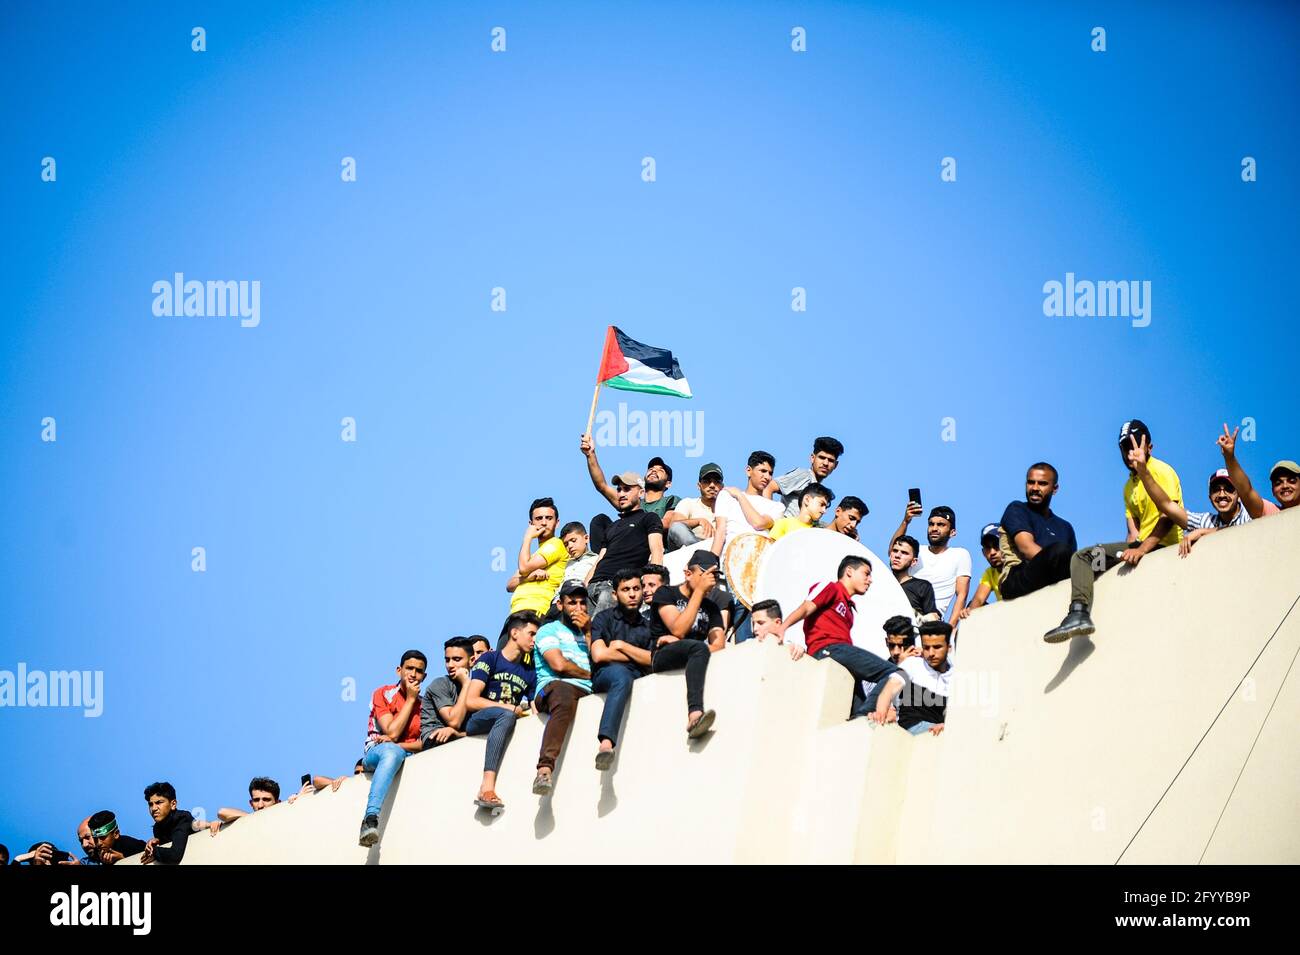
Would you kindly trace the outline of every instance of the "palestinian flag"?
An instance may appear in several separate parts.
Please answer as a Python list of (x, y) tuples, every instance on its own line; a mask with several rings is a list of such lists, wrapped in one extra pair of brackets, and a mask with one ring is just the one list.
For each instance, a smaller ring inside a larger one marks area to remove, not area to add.
[(603, 352), (598, 382), (615, 389), (692, 398), (690, 387), (672, 353), (665, 349), (653, 347), (631, 339), (615, 326), (609, 326)]

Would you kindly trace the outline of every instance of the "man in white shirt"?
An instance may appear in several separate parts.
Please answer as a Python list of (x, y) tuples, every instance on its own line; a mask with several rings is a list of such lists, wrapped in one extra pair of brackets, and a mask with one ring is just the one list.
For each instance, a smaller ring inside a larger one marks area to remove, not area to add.
[[(918, 554), (918, 565), (912, 572), (913, 577), (929, 581), (934, 589), (935, 602), (942, 618), (955, 630), (960, 611), (965, 605), (969, 591), (972, 563), (970, 553), (962, 547), (950, 547), (948, 543), (956, 534), (955, 512), (948, 506), (937, 506), (932, 509), (928, 519), (927, 534), (928, 546)], [(911, 519), (920, 509), (910, 503), (903, 520), (890, 543), (906, 533)]]
[(767, 533), (777, 519), (784, 515), (784, 508), (780, 503), (763, 496), (763, 491), (773, 480), (775, 458), (767, 452), (758, 449), (750, 454), (746, 468), (747, 486), (744, 491), (734, 487), (728, 487), (716, 497), (715, 516), (726, 519), (724, 548), (735, 535), (745, 533)]
[(951, 640), (951, 626), (941, 621), (927, 621), (920, 626), (921, 651), (919, 656), (905, 656), (900, 665), (910, 681), (899, 697), (898, 722), (901, 727), (916, 736), (927, 731), (936, 736), (943, 731), (948, 699), (950, 695), (953, 668), (948, 659)]

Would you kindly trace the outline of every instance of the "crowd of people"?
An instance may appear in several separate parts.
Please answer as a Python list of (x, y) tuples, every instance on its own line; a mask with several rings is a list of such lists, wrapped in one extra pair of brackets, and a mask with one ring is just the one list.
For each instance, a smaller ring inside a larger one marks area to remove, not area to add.
[[(853, 677), (854, 693), (848, 717), (897, 724), (910, 733), (943, 733), (960, 622), (992, 600), (1014, 600), (1068, 578), (1072, 584), (1066, 617), (1043, 637), (1051, 644), (1093, 634), (1094, 578), (1121, 563), (1134, 566), (1158, 547), (1176, 547), (1184, 558), (1204, 536), (1300, 505), (1300, 464), (1280, 460), (1269, 473), (1273, 502), (1261, 497), (1235, 455), (1237, 432), (1224, 427), (1217, 440), (1223, 461), (1208, 478), (1208, 511), (1187, 510), (1178, 473), (1155, 455), (1151, 432), (1141, 420), (1124, 422), (1117, 446), (1128, 477), (1123, 486), (1125, 539), (1080, 547), (1071, 523), (1052, 510), (1060, 475), (1047, 461), (1034, 462), (1026, 470), (1024, 499), (1009, 502), (998, 521), (982, 525), (979, 545), (987, 565), (971, 591), (972, 559), (968, 550), (951, 544), (958, 518), (951, 506), (933, 506), (926, 515), (925, 546), (907, 531), (925, 512), (915, 488), (885, 549), (889, 568), (913, 611), (884, 621), (885, 658), (853, 643), (855, 600), (872, 586), (872, 564), (855, 547), (840, 561), (835, 579), (813, 584), (805, 601), (787, 610), (762, 594), (749, 608), (733, 596), (720, 559), (732, 537), (746, 532), (777, 538), (819, 527), (855, 540), (868, 507), (857, 495), (838, 498), (827, 484), (845, 451), (840, 440), (816, 437), (807, 466), (776, 476), (774, 456), (758, 449), (747, 457), (744, 487), (728, 485), (718, 463), (700, 466), (695, 498), (672, 495), (673, 470), (662, 457), (651, 457), (644, 474), (626, 470), (607, 480), (588, 434), (580, 442), (591, 483), (617, 512), (559, 525), (559, 509), (550, 497), (532, 501), (514, 572), (506, 582), (510, 608), (495, 644), (482, 635), (454, 636), (444, 642), (444, 675), (429, 680), (427, 655), (413, 648), (400, 655), (395, 681), (374, 690), (362, 756), (352, 770), (371, 777), (358, 843), (369, 848), (379, 842), (381, 811), (393, 780), (407, 756), (470, 736), (486, 736), (483, 771), (473, 804), (495, 814), (505, 807), (494, 787), (518, 720), (537, 712), (546, 718), (531, 792), (545, 798), (555, 787), (556, 763), (583, 697), (604, 695), (594, 752), (594, 769), (605, 773), (614, 767), (626, 707), (636, 680), (651, 673), (684, 672), (687, 739), (711, 732), (718, 715), (705, 704), (706, 677), (712, 655), (751, 638), (786, 644), (793, 661), (805, 655), (843, 667)], [(115, 814), (103, 809), (80, 821), (80, 857), (40, 842), (15, 859), (0, 845), (0, 864), (111, 864), (138, 853), (146, 863), (175, 864), (183, 858), (190, 833), (220, 830), (281, 801), (279, 784), (261, 776), (249, 783), (249, 810), (223, 808), (210, 823), (177, 808), (175, 789), (161, 781), (143, 791), (154, 826), (148, 841), (121, 834)], [(347, 777), (303, 777), (297, 796), (339, 786)], [(688, 549), (682, 583), (672, 583), (663, 555)]]

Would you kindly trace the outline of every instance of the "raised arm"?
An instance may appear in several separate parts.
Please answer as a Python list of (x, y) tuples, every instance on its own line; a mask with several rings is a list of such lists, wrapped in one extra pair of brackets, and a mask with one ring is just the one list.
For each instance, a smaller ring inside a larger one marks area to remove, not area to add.
[(592, 439), (590, 435), (582, 435), (580, 442), (580, 449), (586, 457), (587, 465), (591, 481), (595, 489), (612, 505), (617, 506), (617, 496), (615, 491), (608, 483), (599, 464)]
[(1226, 422), (1223, 426), (1223, 434), (1217, 438), (1217, 442), (1222, 453), (1231, 482), (1238, 493), (1242, 504), (1252, 519), (1263, 517), (1265, 509), (1263, 499), (1253, 487), (1247, 475), (1235, 457), (1235, 443), (1239, 428), (1234, 429), (1230, 434)]
[(911, 520), (916, 517), (920, 516), (923, 510), (921, 505), (909, 500), (904, 515), (900, 524), (890, 539), (889, 544), (886, 549), (886, 555), (898, 538), (905, 535)]
[(1181, 527), (1187, 527), (1187, 511), (1178, 503), (1173, 501), (1159, 484), (1147, 466), (1149, 457), (1149, 447), (1145, 435), (1139, 443), (1134, 435), (1131, 440), (1133, 446), (1130, 450), (1128, 456), (1129, 463), (1139, 477), (1148, 495), (1162, 515)]

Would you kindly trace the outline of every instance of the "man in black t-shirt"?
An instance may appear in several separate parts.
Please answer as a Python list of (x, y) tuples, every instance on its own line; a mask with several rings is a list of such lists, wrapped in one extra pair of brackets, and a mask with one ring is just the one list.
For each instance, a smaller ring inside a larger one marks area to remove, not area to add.
[(95, 847), (95, 853), (98, 863), (102, 865), (112, 865), (124, 858), (139, 854), (145, 851), (147, 845), (144, 841), (120, 833), (115, 814), (107, 810), (102, 810), (89, 817), (88, 823)]
[(890, 565), (896, 579), (904, 591), (917, 618), (921, 620), (938, 620), (939, 616), (932, 584), (926, 580), (910, 576), (910, 569), (916, 564), (920, 545), (916, 539), (906, 534), (895, 539), (890, 546), (889, 557)]
[(664, 550), (662, 522), (658, 516), (641, 508), (642, 477), (631, 471), (614, 476), (612, 483), (620, 516), (603, 533), (603, 554), (594, 569), (587, 587), (593, 615), (616, 605), (613, 592), (615, 575), (621, 570), (640, 569), (648, 563), (662, 563)]
[(703, 697), (704, 683), (710, 654), (726, 648), (723, 617), (716, 603), (706, 598), (716, 588), (719, 558), (710, 551), (696, 551), (691, 555), (685, 571), (685, 582), (680, 585), (665, 585), (657, 590), (650, 604), (649, 623), (652, 642), (652, 669), (656, 673), (685, 668), (688, 712), (688, 737), (697, 738), (709, 730), (716, 716), (714, 710), (704, 710)]
[[(176, 865), (182, 861), (189, 837), (193, 831), (194, 817), (187, 811), (178, 809), (175, 789), (169, 782), (155, 782), (145, 789), (145, 796), (150, 814), (154, 820), (153, 837), (147, 843), (141, 860), (142, 864), (158, 863), (166, 865)], [(170, 842), (170, 846), (162, 844)]]

